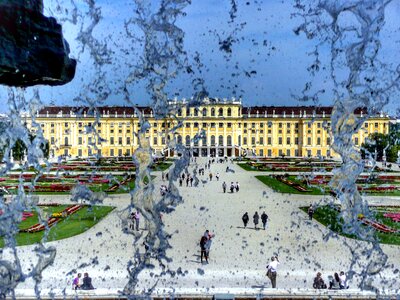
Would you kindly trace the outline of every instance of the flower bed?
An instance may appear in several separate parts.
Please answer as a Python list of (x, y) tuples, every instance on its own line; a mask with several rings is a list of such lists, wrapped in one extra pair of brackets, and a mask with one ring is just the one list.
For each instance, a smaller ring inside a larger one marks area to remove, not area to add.
[(400, 213), (387, 213), (383, 214), (384, 217), (392, 219), (392, 221), (396, 222), (400, 222)]
[[(50, 227), (54, 225), (62, 219), (60, 218), (64, 215), (68, 216), (74, 213), (83, 207), (83, 206), (79, 204), (68, 207), (61, 212), (59, 213), (53, 213), (52, 215), (47, 221), (47, 226)], [(40, 223), (38, 223), (24, 230), (20, 231), (25, 232), (31, 233), (40, 231), (45, 230), (46, 226), (46, 224)]]

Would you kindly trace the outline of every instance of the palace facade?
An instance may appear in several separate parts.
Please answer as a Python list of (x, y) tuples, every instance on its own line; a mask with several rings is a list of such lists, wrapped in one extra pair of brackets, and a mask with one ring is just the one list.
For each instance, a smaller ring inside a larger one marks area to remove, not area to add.
[[(194, 156), (235, 156), (244, 155), (264, 157), (290, 156), (303, 157), (332, 157), (337, 156), (331, 148), (331, 118), (332, 107), (288, 106), (267, 106), (245, 107), (240, 100), (205, 99), (199, 107), (189, 107), (186, 101), (172, 101), (171, 106), (174, 112), (170, 117), (156, 120), (151, 107), (118, 107), (114, 106), (99, 107), (95, 110), (84, 107), (48, 106), (37, 112), (35, 118), (42, 128), (44, 137), (50, 142), (50, 156), (59, 156), (86, 157), (100, 154), (105, 157), (130, 156), (138, 146), (138, 139), (136, 134), (140, 129), (138, 111), (142, 114), (150, 125), (145, 134), (149, 141), (155, 155), (173, 156), (177, 154), (168, 141), (172, 139), (178, 144), (188, 148)], [(389, 116), (381, 114), (367, 118), (362, 129), (352, 137), (356, 148), (360, 146), (368, 135), (375, 132), (388, 134)], [(361, 108), (354, 112), (359, 115), (365, 114)]]

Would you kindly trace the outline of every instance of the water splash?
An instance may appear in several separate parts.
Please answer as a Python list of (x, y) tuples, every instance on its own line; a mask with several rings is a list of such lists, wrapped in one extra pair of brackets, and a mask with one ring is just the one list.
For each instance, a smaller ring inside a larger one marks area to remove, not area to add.
[[(343, 209), (342, 216), (344, 220), (346, 232), (355, 234), (366, 240), (372, 241), (374, 246), (367, 255), (381, 258), (369, 264), (362, 273), (363, 279), (359, 287), (373, 289), (369, 277), (377, 273), (384, 268), (387, 258), (370, 228), (362, 226), (358, 220), (358, 214), (369, 215), (368, 204), (358, 191), (356, 185), (356, 180), (363, 170), (364, 165), (359, 152), (355, 147), (352, 138), (355, 133), (359, 131), (368, 117), (380, 113), (389, 100), (390, 95), (398, 90), (399, 68), (393, 69), (381, 62), (379, 54), (381, 49), (380, 34), (384, 25), (386, 6), (392, 1), (319, 1), (315, 4), (308, 5), (300, 1), (296, 1), (296, 8), (301, 12), (297, 15), (305, 20), (299, 27), (295, 29), (295, 33), (304, 32), (309, 39), (317, 38), (321, 41), (316, 50), (316, 60), (318, 60), (318, 47), (325, 44), (329, 44), (331, 57), (330, 62), (330, 76), (334, 84), (335, 101), (332, 116), (332, 129), (333, 143), (332, 147), (341, 157), (343, 162), (342, 166), (334, 171), (331, 185), (342, 205)], [(358, 115), (360, 108), (367, 112), (362, 116)], [(318, 69), (312, 68), (313, 72)]]

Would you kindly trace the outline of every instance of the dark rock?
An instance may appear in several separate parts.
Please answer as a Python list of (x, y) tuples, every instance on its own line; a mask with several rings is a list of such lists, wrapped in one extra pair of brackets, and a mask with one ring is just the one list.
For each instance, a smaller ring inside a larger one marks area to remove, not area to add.
[(42, 0), (13, 0), (15, 1), (0, 0), (0, 84), (23, 87), (41, 84), (52, 85), (61, 85), (70, 82), (73, 78), (75, 74), (76, 64), (76, 60), (68, 58), (69, 45), (63, 38), (61, 25), (59, 25), (53, 17), (46, 17), (42, 14), (43, 10), (43, 4)]

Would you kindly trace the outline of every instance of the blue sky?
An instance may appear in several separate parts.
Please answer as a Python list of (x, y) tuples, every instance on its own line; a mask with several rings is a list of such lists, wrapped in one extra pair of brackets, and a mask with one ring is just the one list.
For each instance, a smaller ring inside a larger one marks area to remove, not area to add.
[[(235, 0), (238, 4), (237, 17), (230, 23), (229, 12), (231, 8), (231, 0), (192, 0), (192, 4), (184, 8), (185, 16), (181, 16), (176, 24), (185, 31), (184, 45), (188, 60), (195, 72), (195, 77), (199, 76), (203, 79), (210, 96), (224, 98), (241, 97), (245, 105), (300, 105), (313, 103), (300, 103), (293, 95), (300, 96), (306, 82), (312, 79), (314, 91), (325, 89), (326, 93), (320, 96), (319, 103), (323, 105), (332, 105), (332, 84), (327, 71), (321, 71), (316, 78), (311, 78), (307, 70), (313, 59), (308, 53), (314, 50), (317, 40), (307, 40), (303, 33), (297, 37), (292, 30), (303, 21), (291, 15), (295, 12), (292, 1), (258, 0)], [(127, 37), (123, 22), (135, 16), (133, 1), (123, 0), (97, 0), (95, 4), (101, 8), (102, 19), (94, 30), (94, 36), (107, 44), (112, 58), (111, 65), (103, 65), (104, 82), (111, 90), (109, 97), (101, 104), (116, 105), (126, 105), (119, 89), (120, 85), (133, 70), (143, 50), (139, 42)], [(86, 92), (98, 76), (94, 69), (94, 65), (87, 48), (84, 52), (80, 52), (81, 46), (76, 39), (80, 29), (88, 26), (90, 19), (85, 13), (88, 9), (84, 2), (76, 0), (76, 4), (81, 14), (76, 25), (60, 19), (71, 16), (72, 3), (65, 1), (60, 2), (69, 13), (59, 12), (55, 9), (58, 0), (45, 0), (45, 13), (59, 19), (71, 48), (72, 55), (79, 60), (75, 79), (69, 84), (59, 87), (40, 87), (40, 94), (44, 104), (75, 105), (73, 99), (80, 96), (95, 98), (96, 94)], [(382, 55), (388, 63), (398, 64), (400, 17), (399, 1), (395, 1), (386, 8), (386, 25), (382, 37)], [(181, 71), (167, 86), (168, 97), (189, 98), (194, 92), (192, 83), (193, 77)], [(146, 80), (129, 87), (132, 102), (149, 106), (151, 98), (145, 88)], [(224, 38), (235, 31), (233, 37), (238, 40), (233, 45), (231, 55), (219, 50), (218, 38)], [(320, 58), (325, 67), (329, 62), (329, 49), (321, 47)], [(193, 58), (197, 51), (203, 65), (200, 70), (195, 66)], [(396, 94), (387, 110), (394, 111), (398, 107)], [(140, 30), (134, 26), (129, 26), (134, 35), (141, 36)], [(155, 8), (159, 0), (151, 0)], [(0, 93), (4, 95), (5, 88)]]

